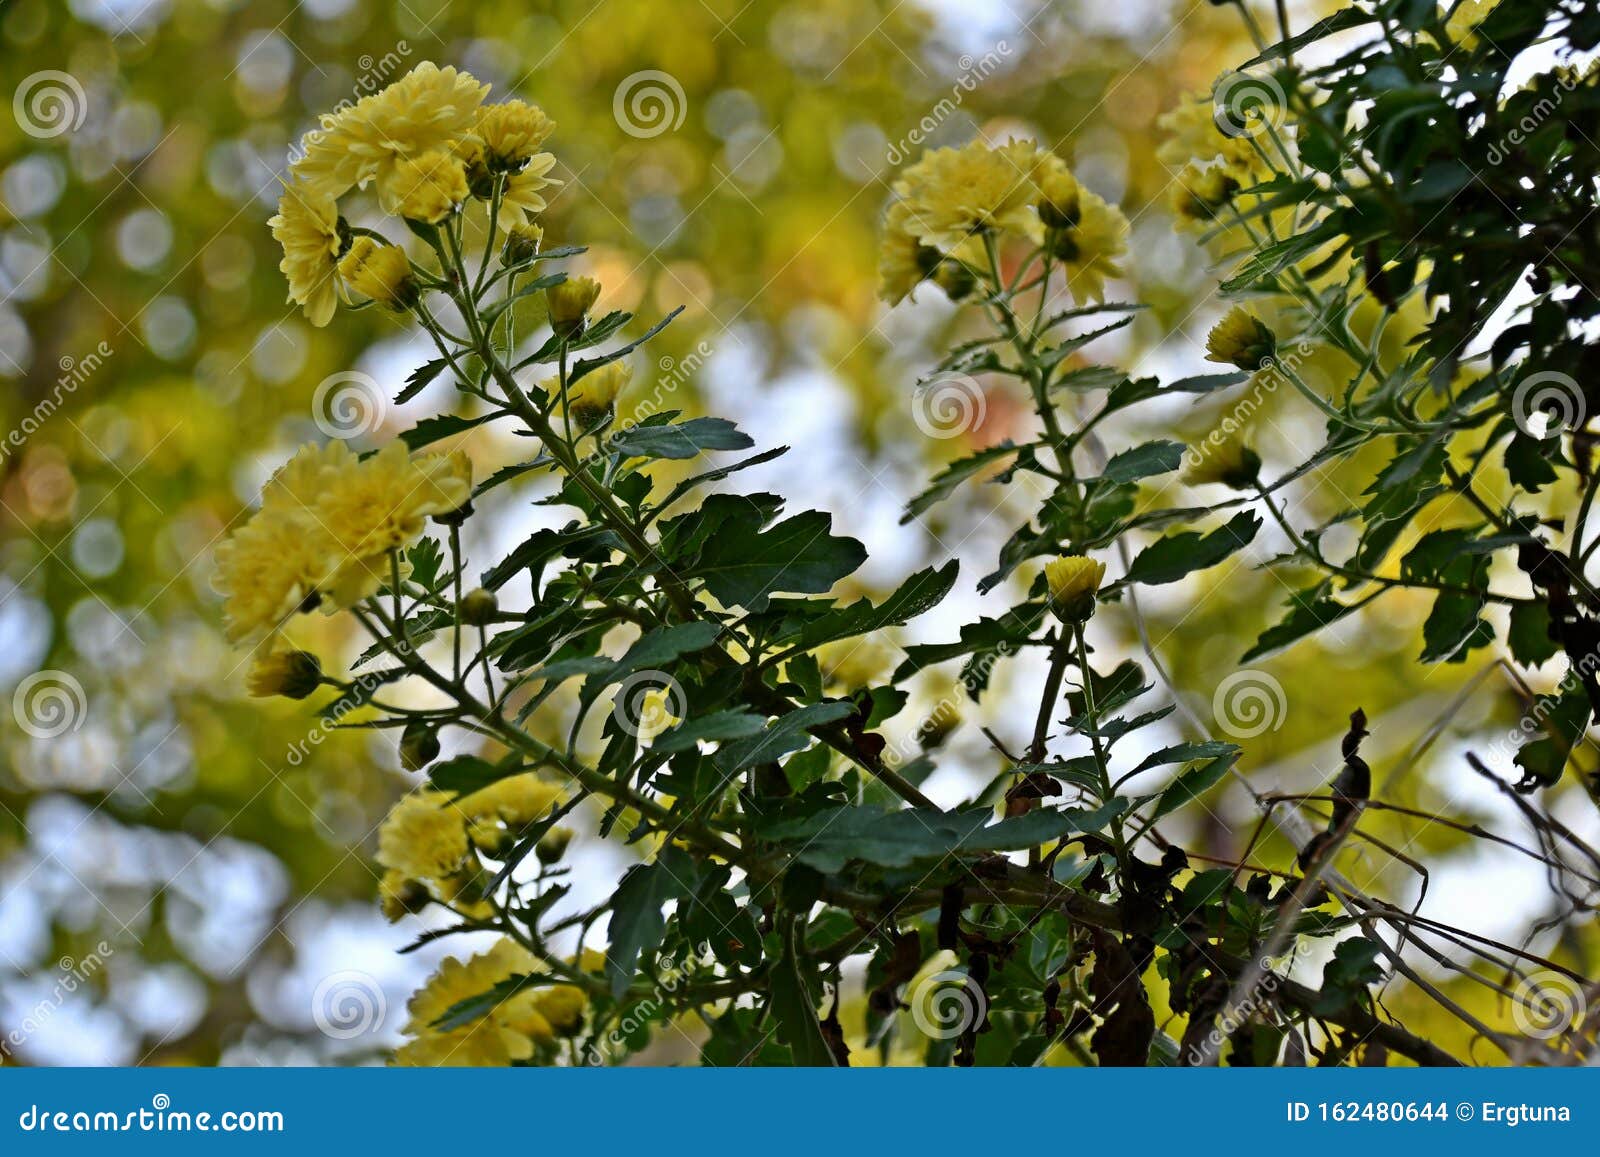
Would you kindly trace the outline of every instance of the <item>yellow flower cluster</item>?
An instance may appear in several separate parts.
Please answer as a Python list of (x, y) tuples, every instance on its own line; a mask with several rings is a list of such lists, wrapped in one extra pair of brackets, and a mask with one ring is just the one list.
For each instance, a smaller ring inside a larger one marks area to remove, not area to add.
[[(416, 1067), (500, 1067), (534, 1058), (536, 1046), (574, 1035), (582, 1025), (587, 1005), (586, 993), (576, 985), (539, 983), (547, 968), (531, 953), (510, 939), (502, 939), (487, 951), (464, 962), (449, 958), (408, 1003), (409, 1019), (404, 1031), (411, 1039), (396, 1051), (395, 1064)], [(481, 998), (500, 985), (525, 977), (530, 981), (483, 1012), (465, 1003)], [(453, 1023), (456, 1015), (465, 1023)]]
[(903, 172), (893, 188), (897, 198), (887, 212), (880, 256), (880, 295), (892, 305), (911, 295), (920, 283), (930, 278), (958, 298), (973, 284), (971, 268), (983, 258), (983, 237), (1015, 236), (1044, 248), (1066, 269), (1069, 287), (1082, 299), (1103, 300), (1105, 279), (1122, 274), (1115, 260), (1126, 251), (1129, 226), (1121, 211), (1080, 186), (1064, 161), (1033, 143), (1014, 140), (997, 147), (978, 139), (964, 146), (930, 151)]
[(395, 804), (379, 829), (378, 862), (385, 870), (380, 890), (385, 915), (394, 921), (432, 900), (453, 904), (474, 914), (490, 914), (475, 885), (480, 865), (475, 854), (502, 855), (523, 827), (546, 814), (561, 796), (561, 788), (529, 772), (503, 778), (480, 790), (458, 798), (437, 790), (421, 789), (408, 794)]
[[(559, 182), (549, 176), (556, 158), (538, 150), (556, 127), (540, 108), (517, 99), (485, 106), (489, 88), (464, 71), (423, 62), (398, 81), (338, 112), (324, 115), (318, 127), (305, 135), (270, 225), (284, 252), (280, 268), (288, 281), (290, 302), (300, 305), (313, 325), (324, 326), (331, 319), (342, 285), (401, 309), (410, 304), (399, 291), (410, 273), (399, 268), (405, 254), (395, 246), (381, 246), (368, 237), (355, 238), (338, 213), (338, 200), (353, 189), (373, 188), (383, 211), (428, 226), (449, 219), (469, 197), (500, 200), (499, 225), (506, 230), (525, 225), (546, 206), (541, 191)], [(358, 257), (353, 244), (368, 243)]]
[(421, 536), (427, 516), (450, 514), (469, 502), (472, 470), (465, 454), (413, 454), (399, 441), (368, 458), (360, 460), (343, 442), (321, 447), (306, 444), (264, 487), (261, 509), (217, 549), (214, 585), (224, 597), (225, 634), (235, 643), (252, 643), (273, 638), (294, 614), (319, 608), (329, 612), (354, 605), (378, 589), (390, 574), (389, 553), (407, 546)]
[(1212, 94), (1203, 91), (1184, 94), (1176, 108), (1158, 118), (1157, 124), (1168, 136), (1157, 150), (1157, 158), (1176, 173), (1170, 196), (1170, 205), (1181, 227), (1203, 226), (1214, 218), (1241, 188), (1248, 188), (1270, 178), (1271, 169), (1249, 136), (1229, 134), (1218, 122)]

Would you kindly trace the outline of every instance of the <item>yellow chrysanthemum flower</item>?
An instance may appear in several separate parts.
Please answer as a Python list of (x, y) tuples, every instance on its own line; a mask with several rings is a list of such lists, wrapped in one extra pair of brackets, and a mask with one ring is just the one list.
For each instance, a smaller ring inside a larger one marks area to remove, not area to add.
[(413, 455), (397, 440), (363, 461), (338, 442), (326, 452), (313, 513), (334, 544), (339, 564), (326, 590), (332, 608), (349, 607), (379, 588), (390, 576), (389, 552), (407, 547), (423, 534), (427, 516), (448, 514), (464, 506), (471, 498), (470, 464), (464, 454), (438, 455)]
[(451, 1028), (437, 1028), (438, 1022), (461, 1003), (487, 993), (506, 980), (542, 971), (538, 960), (510, 939), (502, 939), (493, 948), (466, 961), (447, 959), (408, 1003), (410, 1018), (404, 1032), (413, 1039), (396, 1051), (395, 1063), (406, 1066), (460, 1066), (497, 1067), (532, 1057), (535, 1040), (552, 1040), (556, 1032), (535, 1006), (536, 988), (517, 993), (466, 1024)]
[(1052, 254), (1066, 268), (1068, 289), (1080, 300), (1104, 301), (1106, 278), (1122, 276), (1122, 270), (1116, 259), (1126, 252), (1130, 225), (1122, 212), (1089, 190), (1079, 190), (1079, 220), (1071, 227), (1051, 230), (1049, 240)]
[(560, 180), (548, 176), (555, 164), (555, 157), (547, 152), (533, 156), (522, 169), (507, 178), (502, 198), (498, 220), (500, 229), (508, 231), (528, 224), (530, 218), (544, 211), (548, 205), (540, 190), (562, 184)]
[(358, 236), (338, 266), (340, 275), (353, 290), (393, 310), (403, 311), (415, 304), (418, 296), (416, 282), (404, 251), (397, 246), (378, 242), (370, 237)]
[(946, 251), (975, 233), (1008, 231), (1038, 239), (1041, 226), (1033, 207), (1038, 195), (1033, 176), (1038, 162), (1038, 148), (1030, 142), (1012, 141), (997, 148), (980, 139), (959, 148), (942, 148), (927, 153), (903, 173), (894, 190), (907, 205), (906, 228), (923, 243)]
[[(576, 386), (569, 387), (569, 407), (576, 432), (587, 430), (602, 420), (614, 407), (618, 398), (632, 380), (632, 367), (624, 361), (615, 361), (585, 375)], [(559, 379), (552, 379), (542, 383), (542, 387), (552, 393), (559, 391)]]
[(911, 208), (906, 201), (896, 201), (890, 205), (885, 220), (880, 247), (878, 269), (880, 298), (892, 306), (909, 297), (915, 300), (914, 291), (939, 265), (941, 258), (939, 251), (922, 243), (910, 226)]
[(1272, 358), (1276, 351), (1275, 335), (1264, 323), (1241, 307), (1233, 306), (1209, 332), (1207, 340), (1207, 360), (1232, 365), (1252, 373)]
[(473, 134), (483, 145), (485, 164), (491, 172), (515, 172), (534, 157), (543, 143), (552, 135), (556, 126), (539, 106), (519, 100), (511, 100), (498, 104), (483, 106), (479, 111)]
[(1243, 185), (1253, 185), (1268, 178), (1272, 172), (1249, 138), (1229, 136), (1218, 123), (1213, 95), (1209, 92), (1197, 91), (1185, 94), (1175, 109), (1157, 118), (1157, 126), (1169, 135), (1157, 150), (1157, 158), (1170, 168), (1177, 169), (1191, 162), (1204, 166), (1220, 164)]
[(1095, 608), (1095, 598), (1106, 569), (1102, 562), (1081, 556), (1063, 556), (1048, 563), (1045, 568), (1045, 576), (1053, 610), (1062, 619), (1072, 621), (1082, 621), (1092, 616)]
[(363, 187), (376, 180), (381, 188), (388, 186), (398, 162), (436, 150), (450, 150), (471, 131), (489, 86), (452, 67), (438, 68), (431, 62), (423, 62), (401, 79), (340, 112), (323, 116), (320, 127), (305, 136), (303, 157), (292, 167), (295, 174), (318, 192), (337, 198), (356, 185)]
[(278, 631), (293, 614), (314, 608), (320, 600), (320, 592), (334, 568), (333, 544), (316, 523), (283, 510), (263, 508), (217, 548), (213, 585), (224, 597), (224, 633), (235, 644), (260, 641)]
[(465, 171), (461, 163), (453, 154), (440, 150), (433, 150), (412, 158), (402, 159), (393, 167), (385, 185), (379, 188), (387, 209), (405, 218), (435, 225), (452, 214), (470, 195)]
[(318, 327), (326, 326), (332, 317), (338, 302), (337, 266), (344, 240), (340, 232), (337, 206), (332, 196), (312, 191), (299, 181), (286, 183), (280, 196), (278, 212), (268, 222), (273, 236), (284, 250), (279, 267), (289, 284), (288, 301), (301, 306), (310, 323)]
[(1218, 216), (1221, 209), (1229, 203), (1239, 188), (1239, 181), (1226, 167), (1219, 165), (1202, 167), (1190, 161), (1179, 173), (1171, 189), (1170, 203), (1180, 228), (1194, 228), (1210, 222)]
[(423, 788), (402, 797), (389, 812), (379, 829), (378, 863), (410, 880), (441, 881), (460, 873), (470, 854), (464, 814), (456, 807), (447, 793)]
[(504, 778), (476, 792), (463, 796), (456, 801), (456, 806), (467, 822), (469, 837), (475, 846), (492, 853), (502, 850), (507, 841), (526, 825), (544, 816), (562, 795), (562, 788), (530, 772)]

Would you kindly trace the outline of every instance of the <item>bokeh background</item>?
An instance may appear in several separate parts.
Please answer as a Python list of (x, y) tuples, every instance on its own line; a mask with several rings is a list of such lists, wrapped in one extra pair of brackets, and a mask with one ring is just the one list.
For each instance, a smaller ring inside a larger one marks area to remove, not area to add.
[[(605, 283), (604, 308), (686, 312), (636, 363), (631, 402), (722, 414), (790, 454), (742, 480), (826, 511), (872, 550), (859, 585), (876, 594), (919, 566), (959, 555), (963, 576), (947, 604), (879, 647), (837, 657), (866, 674), (894, 667), (897, 642), (946, 638), (986, 605), (973, 589), (1029, 497), (976, 485), (926, 517), (901, 525), (904, 502), (939, 463), (1029, 429), (1026, 401), (997, 379), (955, 420), (919, 408), (913, 388), (962, 324), (936, 289), (890, 311), (875, 298), (876, 228), (895, 169), (926, 146), (1013, 134), (1048, 141), (1133, 222), (1131, 254), (1113, 296), (1151, 307), (1098, 351), (1099, 358), (1165, 377), (1204, 371), (1202, 337), (1218, 314), (1216, 258), (1173, 230), (1156, 118), (1251, 51), (1236, 12), (1189, 0), (937, 0), (11, 0), (0, 7), (0, 272), (0, 744), (0, 1064), (255, 1064), (380, 1061), (404, 1020), (404, 1000), (445, 948), (398, 954), (428, 923), (385, 924), (375, 907), (374, 827), (408, 782), (388, 738), (319, 730), (306, 705), (248, 700), (210, 588), (211, 551), (298, 442), (337, 434), (374, 446), (453, 400), (435, 387), (401, 407), (388, 402), (426, 353), (418, 338), (372, 310), (315, 330), (288, 304), (267, 225), (290, 148), (318, 112), (372, 90), (426, 59), (454, 64), (551, 112), (562, 186), (543, 221), (550, 240), (590, 246), (578, 265)], [(1314, 790), (1331, 777), (1350, 710), (1368, 711), (1377, 796), (1522, 836), (1515, 806), (1462, 762), (1468, 748), (1507, 772), (1517, 705), (1491, 655), (1459, 667), (1416, 664), (1427, 599), (1395, 593), (1326, 635), (1251, 667), (1246, 702), (1218, 699), (1250, 641), (1280, 613), (1288, 576), (1258, 567), (1287, 544), (1265, 530), (1250, 555), (1144, 600), (1142, 624), (1125, 608), (1096, 618), (1100, 646), (1137, 652), (1143, 625), (1195, 720), (1247, 743), (1243, 770), (1258, 790)], [(1540, 865), (1438, 827), (1373, 813), (1362, 825), (1430, 866), (1424, 913), (1517, 943), (1554, 909)], [(979, 724), (1013, 738), (1030, 722), (1037, 672), (1022, 663), (953, 715), (929, 793), (953, 804), (997, 769)], [(1238, 855), (1257, 821), (1248, 793), (1232, 783), (1171, 833), (1218, 856)], [(1254, 420), (1269, 477), (1321, 441), (1315, 411), (1279, 395)], [(468, 550), (487, 562), (549, 517), (537, 487), (503, 487)], [(1367, 486), (1373, 464), (1347, 460), (1307, 478), (1289, 493), (1296, 522), (1328, 518)], [(1418, 875), (1371, 848), (1351, 868), (1359, 883), (1408, 905), (1420, 896)], [(607, 896), (629, 853), (580, 843), (574, 905)], [(483, 427), (463, 440), (483, 474), (515, 458), (513, 440)], [(1189, 408), (1150, 418), (1179, 439), (1203, 434), (1216, 414)], [(1571, 790), (1551, 805), (1580, 831), (1593, 833), (1592, 810)], [(1444, 987), (1486, 1018), (1505, 1019), (1476, 989), (1437, 973)], [(1385, 998), (1426, 1032), (1429, 1008), (1401, 989)], [(923, 712), (951, 692), (948, 670), (918, 684)], [(324, 624), (317, 649), (336, 655), (355, 646)], [(654, 1059), (690, 1059), (688, 1040), (660, 1042)], [(1465, 1029), (1439, 1020), (1443, 1043), (1466, 1050)], [(1283, 862), (1290, 850), (1269, 839), (1255, 855)]]

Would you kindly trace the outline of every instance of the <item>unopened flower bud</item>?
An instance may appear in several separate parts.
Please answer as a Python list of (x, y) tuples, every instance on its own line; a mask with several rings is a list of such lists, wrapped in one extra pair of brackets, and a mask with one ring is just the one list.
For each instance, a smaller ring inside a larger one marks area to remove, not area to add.
[(538, 842), (535, 850), (541, 864), (552, 865), (559, 862), (564, 856), (575, 833), (570, 829), (560, 826), (549, 829)]
[(599, 297), (600, 285), (595, 280), (585, 277), (572, 278), (550, 287), (546, 291), (549, 320), (553, 330), (560, 338), (569, 339), (582, 335), (587, 323), (587, 315)]
[(364, 235), (356, 238), (338, 267), (340, 276), (355, 291), (396, 311), (403, 311), (415, 305), (420, 297), (408, 258), (398, 246), (384, 244)]
[(435, 728), (425, 723), (414, 721), (407, 724), (402, 733), (399, 749), (402, 766), (410, 770), (420, 770), (434, 761), (440, 753), (440, 746)]
[(506, 265), (514, 267), (525, 264), (538, 255), (543, 239), (543, 228), (535, 224), (523, 224), (514, 227), (510, 232), (503, 248), (503, 259)]
[(1064, 622), (1084, 622), (1094, 614), (1097, 593), (1105, 571), (1104, 563), (1081, 556), (1064, 556), (1047, 564), (1045, 570), (1052, 611)]
[(462, 597), (459, 610), (462, 621), (468, 625), (483, 626), (492, 623), (498, 611), (498, 600), (494, 593), (481, 587), (470, 591)]
[(262, 654), (255, 659), (247, 676), (247, 690), (250, 695), (260, 697), (279, 695), (292, 699), (305, 699), (322, 684), (322, 673), (319, 660), (311, 653), (298, 650), (285, 650)]

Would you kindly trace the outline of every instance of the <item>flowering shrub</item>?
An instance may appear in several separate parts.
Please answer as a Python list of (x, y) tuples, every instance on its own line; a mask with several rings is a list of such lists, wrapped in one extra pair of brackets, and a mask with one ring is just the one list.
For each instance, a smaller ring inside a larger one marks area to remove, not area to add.
[[(1512, 59), (1550, 21), (1576, 44), (1591, 37), (1557, 5), (1516, 5), (1448, 23), (1427, 4), (1343, 10), (1277, 45), (1165, 119), (1179, 218), (1234, 269), (1223, 288), (1238, 299), (1206, 343), (1221, 372), (1164, 383), (1084, 361), (1084, 347), (1130, 323), (1137, 307), (1105, 300), (1129, 248), (1129, 222), (1048, 149), (1020, 140), (930, 151), (899, 174), (883, 227), (880, 292), (887, 302), (941, 291), (966, 313), (972, 333), (932, 373), (1010, 379), (1032, 402), (1038, 435), (986, 447), (945, 467), (909, 507), (919, 515), (971, 482), (1026, 483), (1038, 502), (976, 585), (1016, 596), (948, 643), (911, 645), (894, 673), (852, 671), (841, 655), (939, 604), (958, 581), (955, 564), (916, 572), (880, 602), (831, 595), (868, 555), (823, 514), (726, 487), (737, 472), (774, 457), (725, 419), (666, 412), (619, 423), (630, 355), (672, 318), (638, 333), (626, 312), (596, 312), (604, 287), (563, 270), (581, 248), (549, 246), (537, 221), (553, 165), (550, 119), (455, 70), (426, 64), (309, 133), (272, 222), (292, 300), (319, 326), (345, 308), (390, 309), (425, 331), (438, 353), (400, 391), (404, 399), (442, 378), (471, 400), (472, 416), (436, 415), (364, 458), (340, 444), (303, 447), (266, 485), (260, 509), (217, 556), (229, 637), (255, 648), (253, 694), (331, 695), (322, 713), (394, 733), (402, 762), (427, 780), (397, 803), (378, 836), (385, 914), (445, 913), (429, 936), (494, 933), (488, 951), (446, 963), (413, 999), (400, 1064), (584, 1063), (629, 1057), (665, 1024), (689, 1020), (706, 1063), (1239, 1063), (1455, 1060), (1384, 1013), (1371, 986), (1405, 963), (1384, 934), (1412, 935), (1402, 913), (1352, 885), (1335, 864), (1372, 794), (1357, 711), (1327, 796), (1261, 802), (1299, 852), (1285, 863), (1212, 862), (1167, 840), (1157, 826), (1235, 773), (1242, 749), (1209, 733), (1158, 746), (1147, 730), (1174, 710), (1158, 661), (1103, 660), (1087, 632), (1097, 613), (1136, 614), (1135, 593), (1216, 567), (1249, 545), (1270, 517), (1294, 547), (1278, 564), (1320, 572), (1251, 654), (1284, 646), (1397, 587), (1436, 591), (1424, 660), (1454, 660), (1494, 639), (1487, 607), (1508, 605), (1510, 651), (1525, 665), (1593, 649), (1598, 602), (1583, 575), (1583, 526), (1593, 494), (1577, 392), (1565, 429), (1529, 426), (1518, 377), (1579, 370), (1589, 347), (1570, 327), (1586, 318), (1593, 147), (1558, 125), (1520, 145), (1501, 173), (1471, 170), (1523, 97), (1496, 97)], [(955, 660), (974, 699), (1000, 663), (1041, 658), (1023, 744), (991, 737), (1003, 769), (977, 799), (946, 809), (923, 793), (941, 731), (909, 760), (887, 744), (919, 671)], [(1272, 480), (1244, 419), (1189, 447), (1170, 438), (1110, 446), (1102, 436), (1130, 412), (1282, 384), (1326, 416), (1328, 444)], [(485, 492), (542, 474), (570, 522), (537, 532), (475, 576), (466, 573), (461, 532)], [(1375, 446), (1388, 458), (1364, 505), (1304, 530), (1292, 525), (1278, 492), (1321, 461)], [(603, 905), (567, 912), (569, 843), (581, 816), (638, 857)], [(1551, 733), (1523, 752), (1524, 790), (1557, 780), (1597, 701), (1592, 674), (1563, 699)], [(1582, 495), (1566, 548), (1553, 542), (1553, 514), (1485, 495), (1480, 475), (1497, 445), (1513, 486), (1530, 495), (1574, 472)], [(291, 643), (299, 615), (347, 614), (371, 643), (345, 678)], [(484, 422), (505, 422), (538, 450), (481, 478), (446, 440)], [(1530, 265), (1533, 297), (1482, 358), (1467, 349)], [(1380, 24), (1384, 35), (1313, 71), (1297, 60), (1325, 38)], [(1446, 494), (1475, 513), (1412, 539), (1395, 572), (1384, 560)], [(1495, 553), (1515, 552), (1532, 594), (1490, 589)], [(395, 229), (354, 226), (341, 207), (367, 189)], [(1331, 397), (1303, 368), (1324, 350), (1349, 362)], [(1283, 973), (1316, 940), (1327, 963), (1313, 985)], [(1324, 532), (1345, 521), (1361, 528), (1353, 556), (1332, 558)], [(1165, 501), (1178, 471), (1205, 503)], [(392, 694), (402, 683), (432, 689), (428, 707)], [(845, 986), (860, 983), (866, 1007), (845, 1014)], [(1402, 324), (1412, 327), (1397, 357), (1381, 339)], [(441, 733), (470, 751), (441, 759)], [(666, 484), (665, 463), (699, 470)], [(1567, 98), (1590, 109), (1587, 80)]]

